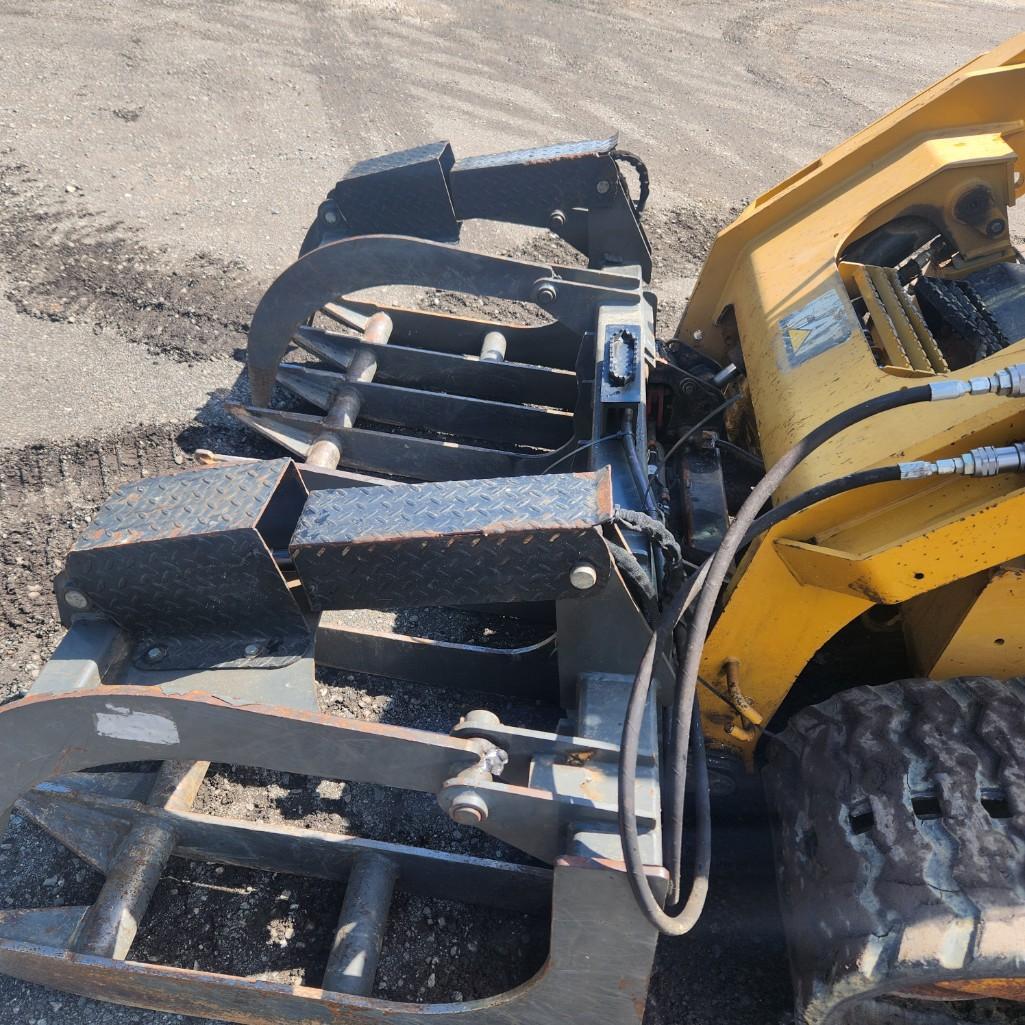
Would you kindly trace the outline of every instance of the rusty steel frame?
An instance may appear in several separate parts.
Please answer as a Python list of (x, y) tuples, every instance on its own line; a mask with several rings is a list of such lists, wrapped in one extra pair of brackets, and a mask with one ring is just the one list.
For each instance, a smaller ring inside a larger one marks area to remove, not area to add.
[(332, 992), (310, 987), (241, 979), (214, 973), (78, 954), (63, 949), (84, 912), (83, 908), (53, 909), (53, 914), (34, 912), (34, 918), (0, 911), (0, 969), (17, 977), (86, 996), (98, 996), (141, 1007), (255, 1025), (283, 1025), (287, 1023), (393, 1023), (403, 1025), (429, 1021), (444, 1025), (472, 1022), (476, 1025), (512, 1025), (531, 1022), (641, 1020), (656, 937), (619, 932), (616, 945), (609, 944), (606, 931), (633, 902), (620, 868), (598, 859), (563, 857), (553, 871), (553, 911), (550, 955), (544, 967), (527, 983), (501, 996), (453, 1004), (409, 1004)]
[[(292, 705), (267, 705), (188, 690), (159, 671), (141, 672), (116, 664), (126, 645), (108, 625), (87, 618), (73, 625), (57, 657), (46, 665), (31, 696), (0, 710), (0, 746), (11, 758), (12, 771), (0, 778), (0, 805), (5, 819), (12, 806), (108, 877), (94, 908), (22, 909), (0, 913), (0, 971), (76, 993), (158, 1009), (243, 1022), (334, 1021), (342, 1013), (359, 1022), (402, 1022), (427, 1016), (440, 1022), (527, 1023), (560, 1020), (588, 1006), (605, 1021), (639, 1021), (656, 938), (634, 905), (622, 865), (606, 854), (614, 838), (614, 805), (605, 800), (618, 751), (605, 705), (595, 713), (594, 670), (584, 654), (578, 726), (591, 734), (578, 737), (522, 730), (472, 712), (447, 736), (298, 709), (288, 683), (313, 669), (307, 658), (297, 666), (197, 673), (213, 691), (225, 676), (261, 677), (263, 693), (276, 682)], [(533, 979), (509, 993), (456, 1005), (412, 1005), (366, 997), (373, 979), (358, 979), (345, 994), (308, 987), (292, 987), (130, 961), (130, 946), (163, 866), (170, 856), (346, 881), (362, 857), (384, 858), (394, 870), (395, 886), (419, 894), (522, 910), (552, 908), (549, 962)], [(553, 865), (554, 871), (297, 828), (221, 818), (189, 810), (210, 760), (433, 792), (447, 809), (469, 791), (486, 801), (489, 815), (478, 826)], [(559, 777), (554, 763), (569, 754), (594, 767), (576, 791)], [(77, 771), (101, 764), (138, 762), (163, 760), (160, 773), (93, 773)], [(497, 745), (508, 750), (509, 783), (491, 777)], [(649, 811), (644, 819), (653, 863), (658, 843), (655, 816)], [(140, 681), (137, 687), (108, 683), (127, 674)], [(602, 928), (614, 922), (617, 942), (610, 945)], [(653, 745), (646, 754), (650, 775), (657, 773)], [(665, 871), (653, 868), (653, 882), (664, 884)]]
[[(408, 1015), (532, 1025), (592, 1004), (610, 1022), (638, 1022), (656, 937), (635, 906), (618, 852), (614, 782), (629, 660), (644, 646), (650, 631), (614, 567), (586, 601), (566, 595), (555, 603), (556, 635), (526, 648), (501, 649), (359, 634), (327, 620), (314, 631), (306, 655), (278, 662), (257, 656), (247, 665), (217, 660), (190, 671), (140, 663), (132, 635), (93, 605), (90, 573), (76, 564), (57, 586), (71, 627), (26, 699), (0, 709), (0, 748), (12, 761), (0, 784), (0, 824), (13, 807), (107, 877), (91, 908), (20, 909), (0, 914), (0, 971), (84, 995), (239, 1022), (328, 1021), (343, 1012), (366, 1022), (404, 1021)], [(131, 946), (165, 865), (171, 856), (339, 880), (348, 887), (324, 987), (289, 987), (130, 961)], [(551, 939), (548, 964), (535, 978), (508, 993), (455, 1005), (411, 1005), (369, 997), (393, 886), (416, 893), (521, 910), (551, 908)], [(448, 816), (500, 839), (555, 869), (535, 868), (313, 831), (209, 816), (189, 810), (211, 760), (432, 793)], [(491, 713), (469, 712), (447, 735), (325, 715), (317, 710), (313, 647), (346, 668), (399, 670), (425, 683), (542, 696), (562, 702), (576, 729), (547, 733), (500, 723)], [(153, 481), (166, 531), (178, 545), (208, 546), (235, 521), (223, 519), (222, 491), (186, 474), (180, 478), (189, 518), (182, 530), (171, 485)], [(607, 473), (575, 475), (559, 506), (539, 505), (538, 520), (516, 519), (516, 528), (545, 530), (565, 519), (566, 529), (595, 530), (609, 501)], [(639, 779), (639, 819), (650, 864), (660, 864), (655, 706), (652, 700)], [(99, 521), (116, 565), (148, 534), (134, 516), (147, 501), (145, 488), (137, 501), (117, 495)], [(231, 462), (209, 471), (230, 480), (266, 479), (266, 466)], [(158, 774), (81, 772), (94, 765), (162, 761)], [(589, 913), (614, 928), (615, 944), (578, 931)], [(324, 466), (318, 483), (352, 496), (353, 481)], [(666, 872), (652, 868), (653, 886), (665, 888)], [(461, 514), (467, 524), (482, 514), (472, 503)], [(578, 902), (600, 893), (603, 903), (582, 909)], [(382, 494), (398, 499), (404, 489), (383, 485)]]

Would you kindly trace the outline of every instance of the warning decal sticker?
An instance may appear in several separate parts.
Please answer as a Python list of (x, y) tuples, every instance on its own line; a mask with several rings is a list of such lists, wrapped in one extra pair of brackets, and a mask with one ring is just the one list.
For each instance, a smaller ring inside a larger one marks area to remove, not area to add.
[(779, 321), (787, 365), (796, 366), (848, 340), (852, 333), (861, 330), (847, 296), (833, 290), (817, 297), (798, 310), (788, 315)]

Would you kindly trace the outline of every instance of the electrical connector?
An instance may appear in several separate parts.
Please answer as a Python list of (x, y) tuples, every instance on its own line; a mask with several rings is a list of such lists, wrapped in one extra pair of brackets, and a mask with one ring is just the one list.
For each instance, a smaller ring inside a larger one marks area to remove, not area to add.
[(977, 395), (990, 394), (1011, 397), (1025, 397), (1025, 364), (1016, 364), (997, 371), (988, 376), (975, 377), (968, 380), (945, 380), (930, 382), (931, 397), (932, 401), (938, 401), (958, 398), (965, 395)]
[(1006, 472), (1025, 472), (1025, 443), (1018, 442), (1005, 446), (982, 446), (960, 455), (933, 461), (916, 461), (899, 464), (901, 479), (922, 478), (940, 475), (956, 475), (986, 477)]

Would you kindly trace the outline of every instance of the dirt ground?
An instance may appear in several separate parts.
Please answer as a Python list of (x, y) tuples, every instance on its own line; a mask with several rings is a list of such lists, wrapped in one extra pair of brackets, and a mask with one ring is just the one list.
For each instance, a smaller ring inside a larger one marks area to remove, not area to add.
[[(462, 155), (622, 132), (622, 144), (648, 161), (654, 189), (645, 224), (654, 244), (665, 335), (674, 328), (711, 239), (747, 200), (960, 63), (1025, 27), (1022, 0), (679, 0), (541, 0), (488, 4), (464, 0), (351, 0), (347, 3), (132, 0), (115, 6), (95, 0), (35, 4), (0, 2), (0, 562), (2, 569), (0, 701), (23, 695), (60, 635), (50, 586), (68, 548), (101, 501), (120, 483), (186, 465), (196, 447), (269, 454), (227, 418), (222, 404), (237, 391), (249, 317), (264, 287), (290, 262), (324, 192), (357, 159), (443, 137)], [(773, 1025), (787, 1020), (790, 997), (764, 819), (752, 813), (717, 822), (712, 901), (697, 933), (661, 947), (646, 1017), (647, 1025)], [(283, 981), (318, 981), (340, 895), (299, 879), (172, 861), (132, 956)], [(408, 1000), (459, 1000), (503, 991), (530, 975), (542, 958), (545, 923), (527, 916), (490, 914), (398, 895), (378, 985), (381, 995)], [(277, 819), (491, 856), (515, 856), (481, 834), (452, 825), (426, 800), (363, 787), (219, 766), (201, 792), (198, 807), (246, 818)], [(0, 907), (85, 903), (94, 897), (101, 879), (17, 815), (0, 842)], [(473, 698), (428, 692), (389, 681), (325, 674), (320, 683), (325, 707), (350, 716), (448, 730)], [(194, 1020), (115, 1007), (0, 978), (0, 1025), (166, 1025)], [(484, 628), (475, 618), (421, 612), (400, 621), (403, 631), (471, 640)], [(539, 253), (549, 243), (494, 227), (475, 234), (481, 245), (498, 252)], [(507, 712), (543, 727), (555, 710), (520, 706)]]

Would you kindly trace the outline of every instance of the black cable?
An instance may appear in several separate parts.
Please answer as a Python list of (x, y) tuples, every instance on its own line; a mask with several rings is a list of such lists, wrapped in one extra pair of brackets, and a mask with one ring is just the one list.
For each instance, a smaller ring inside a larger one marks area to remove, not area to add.
[(669, 870), (674, 894), (680, 891), (687, 752), (680, 727), (693, 707), (702, 652), (720, 590), (735, 556), (758, 513), (787, 476), (810, 453), (850, 426), (886, 411), (932, 399), (930, 385), (921, 385), (872, 398), (832, 417), (792, 447), (772, 466), (744, 502), (716, 552), (664, 608), (636, 673), (623, 726), (619, 778), (619, 822), (621, 842), (631, 888), (646, 918), (666, 935), (683, 935), (693, 927), (701, 910), (687, 905), (675, 916), (666, 913), (656, 902), (644, 871), (637, 827), (635, 793), (636, 770), (641, 721), (651, 683), (655, 657), (665, 646), (684, 612), (698, 598), (678, 673), (673, 709), (675, 742), (668, 774), (671, 801), (665, 824), (670, 847)]
[(728, 398), (687, 429), (676, 441), (659, 461), (660, 468), (665, 465), (674, 453), (699, 430), (718, 415), (725, 411), (738, 401), (742, 396), (738, 393)]
[(716, 447), (720, 449), (731, 453), (761, 472), (764, 473), (765, 468), (764, 461), (757, 455), (738, 445), (723, 438), (718, 438), (715, 443)]
[(588, 449), (605, 442), (614, 440), (620, 437), (625, 437), (624, 432), (620, 431), (612, 434), (606, 435), (585, 443), (581, 443), (569, 451), (564, 453), (547, 466), (544, 471), (546, 473), (550, 472), (554, 467)]
[(650, 194), (650, 178), (646, 164), (636, 155), (628, 151), (617, 148), (612, 151), (614, 160), (629, 164), (637, 172), (639, 193), (637, 200), (632, 202), (635, 214), (639, 216), (645, 208)]
[(676, 538), (661, 521), (634, 510), (617, 507), (613, 515), (613, 521), (643, 533), (670, 556), (670, 562), (675, 563), (682, 560), (682, 550)]
[(638, 493), (641, 497), (641, 502), (649, 514), (653, 516), (658, 512), (654, 498), (650, 493), (650, 483), (646, 474), (646, 468), (642, 465), (635, 441), (635, 427), (636, 417), (633, 409), (627, 409), (624, 413), (624, 427), (621, 434), (628, 463)]

